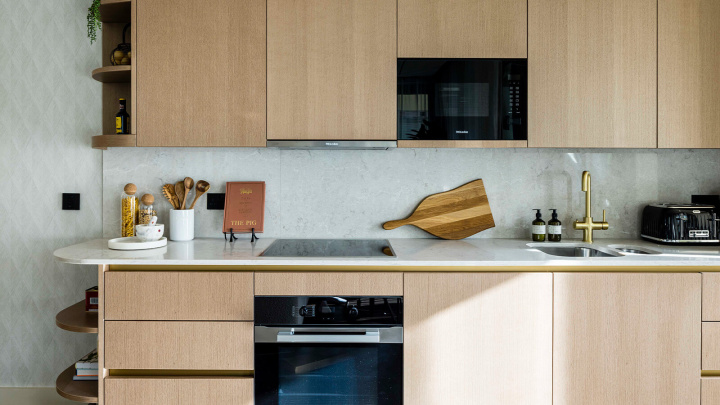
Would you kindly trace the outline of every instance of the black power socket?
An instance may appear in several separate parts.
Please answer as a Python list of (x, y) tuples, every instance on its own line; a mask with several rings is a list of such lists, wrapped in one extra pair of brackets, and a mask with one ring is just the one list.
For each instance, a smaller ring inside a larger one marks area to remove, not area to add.
[(62, 193), (62, 210), (80, 210), (80, 193)]
[(224, 210), (225, 200), (225, 193), (207, 193), (207, 210)]

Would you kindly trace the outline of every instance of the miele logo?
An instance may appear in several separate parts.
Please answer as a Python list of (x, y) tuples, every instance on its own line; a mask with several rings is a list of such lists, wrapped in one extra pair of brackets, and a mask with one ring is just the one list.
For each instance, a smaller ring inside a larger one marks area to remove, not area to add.
[(339, 146), (339, 143), (337, 142), (325, 142), (325, 145), (328, 146)]
[(470, 132), (468, 131), (461, 131), (459, 130), (455, 132), (458, 134), (467, 134)]

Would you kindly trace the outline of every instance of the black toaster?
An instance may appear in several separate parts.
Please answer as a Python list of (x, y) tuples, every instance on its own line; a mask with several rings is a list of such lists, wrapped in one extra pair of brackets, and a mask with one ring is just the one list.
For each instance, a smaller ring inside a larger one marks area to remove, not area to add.
[(653, 204), (645, 207), (642, 214), (641, 237), (650, 241), (669, 244), (715, 244), (720, 243), (718, 233), (718, 221), (714, 206), (697, 204)]

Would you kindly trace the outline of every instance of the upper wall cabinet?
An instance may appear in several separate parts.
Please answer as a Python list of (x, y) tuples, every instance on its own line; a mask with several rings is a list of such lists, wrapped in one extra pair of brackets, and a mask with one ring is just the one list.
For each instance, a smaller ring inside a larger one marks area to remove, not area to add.
[(402, 0), (398, 0), (398, 57), (406, 58), (527, 58), (527, 0)]
[(266, 10), (265, 0), (218, 0), (208, 1), (186, 0), (136, 0), (137, 4), (137, 45), (133, 49), (133, 63), (137, 65), (137, 100), (135, 116), (137, 123), (137, 146), (265, 146), (265, 129), (266, 39), (265, 32)]
[(529, 121), (528, 142), (530, 147), (560, 147), (657, 148), (657, 0), (528, 0), (529, 48), (528, 63)]
[(659, 88), (658, 103), (659, 115), (658, 142), (660, 148), (720, 148), (720, 31), (720, 0), (659, 0), (659, 41), (658, 45), (659, 57)]
[(395, 0), (267, 0), (267, 79), (268, 99), (267, 107), (268, 139), (279, 140), (396, 140), (396, 110), (397, 44), (396, 21), (397, 9)]

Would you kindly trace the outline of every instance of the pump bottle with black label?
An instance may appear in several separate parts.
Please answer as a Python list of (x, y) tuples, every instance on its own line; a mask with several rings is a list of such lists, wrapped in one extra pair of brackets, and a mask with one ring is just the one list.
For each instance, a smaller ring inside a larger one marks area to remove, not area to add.
[(533, 209), (537, 211), (536, 215), (536, 219), (532, 223), (532, 240), (535, 242), (544, 242), (546, 238), (546, 224), (544, 220), (542, 220), (541, 213), (541, 209)]

